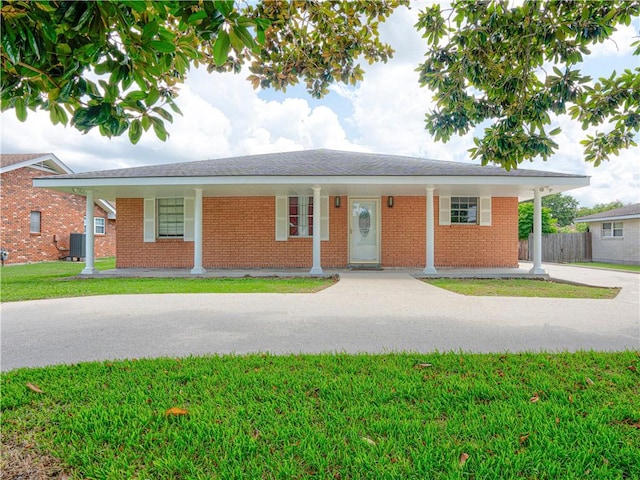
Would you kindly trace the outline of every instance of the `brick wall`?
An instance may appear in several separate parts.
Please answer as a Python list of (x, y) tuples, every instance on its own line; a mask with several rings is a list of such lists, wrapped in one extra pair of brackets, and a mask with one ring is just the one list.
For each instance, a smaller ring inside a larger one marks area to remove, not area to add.
[[(84, 197), (41, 188), (33, 188), (32, 178), (51, 175), (51, 172), (25, 167), (1, 174), (0, 202), (1, 210), (0, 245), (10, 253), (5, 263), (25, 263), (56, 260), (67, 255), (68, 251), (59, 251), (54, 242), (54, 236), (58, 239), (57, 245), (62, 249), (68, 249), (70, 234), (84, 232), (85, 201)], [(95, 216), (105, 218), (106, 235), (96, 235), (95, 250), (96, 257), (114, 256), (116, 252), (115, 245), (116, 229), (115, 220), (108, 220), (106, 212), (96, 206), (94, 212)], [(30, 233), (30, 215), (32, 211), (41, 211), (41, 231), (38, 235)]]
[[(203, 199), (203, 266), (207, 268), (310, 267), (312, 263), (312, 238), (291, 238), (286, 241), (275, 241), (275, 197), (223, 197)], [(459, 225), (438, 226), (438, 197), (434, 205), (435, 223), (435, 265), (443, 267), (515, 267), (518, 263), (517, 198), (492, 198), (492, 226)], [(119, 268), (145, 267), (150, 268), (190, 268), (193, 264), (193, 243), (174, 239), (143, 243), (143, 199), (118, 199), (117, 264)], [(387, 208), (387, 198), (383, 197), (381, 203), (381, 263), (387, 267), (425, 267), (426, 207), (425, 197), (394, 197), (394, 208)], [(343, 196), (341, 208), (334, 208), (334, 196), (329, 199), (330, 240), (321, 242), (322, 267), (345, 267), (348, 263), (348, 198)]]
[[(203, 267), (208, 268), (250, 268), (269, 267), (276, 268), (309, 267), (312, 263), (312, 238), (291, 238), (286, 241), (275, 241), (275, 197), (216, 197), (203, 199)], [(117, 268), (145, 267), (150, 268), (189, 268), (193, 266), (193, 243), (175, 239), (167, 240), (157, 240), (153, 243), (143, 243), (143, 199), (117, 199), (118, 219)], [(334, 209), (332, 196), (330, 200), (330, 241), (322, 241), (321, 246), (323, 267), (346, 266), (346, 245), (347, 239), (346, 208)]]

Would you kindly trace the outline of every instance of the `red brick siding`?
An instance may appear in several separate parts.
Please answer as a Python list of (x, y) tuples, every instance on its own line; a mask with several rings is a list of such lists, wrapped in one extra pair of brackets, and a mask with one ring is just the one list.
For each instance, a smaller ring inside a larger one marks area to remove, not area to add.
[[(2, 223), (0, 229), (0, 244), (10, 253), (5, 263), (25, 263), (56, 260), (67, 255), (67, 251), (59, 251), (54, 243), (54, 236), (58, 237), (58, 246), (65, 249), (69, 248), (70, 233), (80, 233), (84, 232), (85, 197), (32, 187), (32, 178), (51, 175), (51, 173), (32, 168), (25, 167), (1, 174), (0, 200)], [(107, 220), (107, 213), (96, 206), (94, 212), (94, 216), (105, 218), (105, 235), (95, 235), (95, 256), (100, 257), (114, 256), (116, 252), (115, 244), (116, 230), (115, 220)], [(41, 211), (41, 234), (30, 234), (30, 211)]]
[[(275, 197), (223, 197), (203, 199), (203, 267), (208, 268), (251, 268), (268, 267), (275, 268), (308, 267), (312, 266), (312, 238), (291, 238), (286, 241), (275, 241)], [(492, 198), (492, 226), (438, 226), (438, 200), (436, 196), (434, 207), (435, 219), (435, 266), (482, 267), (517, 267), (517, 198)], [(134, 267), (161, 268), (190, 268), (193, 264), (193, 243), (180, 240), (159, 240), (154, 243), (143, 243), (143, 199), (117, 199), (118, 217), (117, 266), (121, 268)], [(421, 267), (425, 266), (426, 208), (425, 197), (394, 197), (394, 208), (387, 208), (387, 198), (383, 197), (381, 203), (381, 262), (384, 267)], [(341, 208), (334, 208), (334, 196), (329, 199), (330, 240), (321, 242), (322, 267), (345, 267), (348, 263), (348, 198), (343, 196)]]
[(518, 199), (514, 197), (493, 197), (491, 226), (467, 225), (438, 226), (438, 197), (434, 201), (435, 223), (435, 265), (445, 267), (518, 267)]

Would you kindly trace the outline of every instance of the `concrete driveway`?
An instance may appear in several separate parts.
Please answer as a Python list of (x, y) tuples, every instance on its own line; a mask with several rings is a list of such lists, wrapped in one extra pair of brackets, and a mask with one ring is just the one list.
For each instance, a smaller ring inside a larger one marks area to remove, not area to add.
[(640, 348), (640, 275), (567, 266), (544, 265), (552, 277), (595, 285), (623, 287), (621, 293), (614, 300), (590, 300), (478, 297), (465, 297), (423, 283), (405, 272), (344, 272), (336, 285), (316, 294), (199, 294), (127, 295), (29, 301), (2, 304), (0, 369), (7, 371), (14, 368), (96, 360), (223, 353), (274, 352), (386, 352), (404, 350), (421, 352), (459, 350), (476, 352), (571, 351), (582, 349), (619, 350)]

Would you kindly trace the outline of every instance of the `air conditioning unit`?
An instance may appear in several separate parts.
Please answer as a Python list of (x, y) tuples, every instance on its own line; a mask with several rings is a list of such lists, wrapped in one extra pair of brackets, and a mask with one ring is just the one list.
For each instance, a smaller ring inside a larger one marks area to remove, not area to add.
[(86, 247), (85, 238), (85, 234), (81, 233), (70, 233), (69, 252), (69, 257), (74, 258), (80, 259), (86, 257), (85, 250), (85, 245)]

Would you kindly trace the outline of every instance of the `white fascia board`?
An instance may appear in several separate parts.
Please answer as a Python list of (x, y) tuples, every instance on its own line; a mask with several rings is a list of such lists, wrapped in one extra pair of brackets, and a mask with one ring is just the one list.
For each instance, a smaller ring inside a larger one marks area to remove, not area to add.
[(608, 217), (604, 217), (588, 219), (574, 219), (575, 223), (594, 223), (610, 221), (615, 221), (622, 220), (620, 221), (635, 219), (640, 219), (640, 214), (636, 214), (634, 215), (612, 216)]
[(285, 185), (289, 184), (330, 185), (350, 184), (355, 185), (452, 185), (514, 185), (535, 187), (561, 185), (579, 187), (589, 185), (589, 177), (511, 177), (489, 176), (337, 176), (220, 176), (216, 177), (156, 177), (110, 178), (56, 179), (55, 177), (34, 179), (34, 186), (41, 187), (66, 189), (70, 188), (89, 189), (93, 187), (140, 186), (185, 186), (226, 185)]
[(107, 212), (108, 219), (115, 219), (116, 217), (116, 210), (113, 205), (109, 202), (105, 200), (101, 199), (94, 200), (96, 201), (94, 202), (98, 205), (106, 212)]
[(53, 154), (47, 154), (42, 156), (23, 161), (0, 169), (0, 173), (4, 173), (26, 167), (31, 167), (38, 163), (50, 161), (54, 166), (54, 170), (56, 170), (61, 174), (73, 174), (74, 172), (61, 161)]

